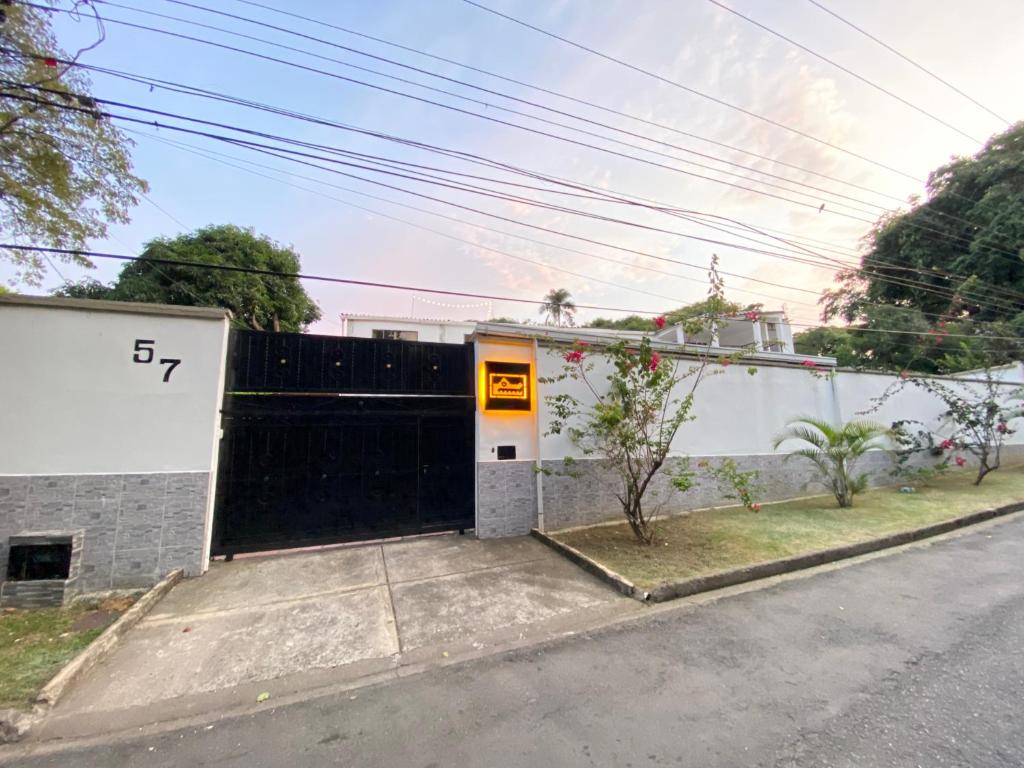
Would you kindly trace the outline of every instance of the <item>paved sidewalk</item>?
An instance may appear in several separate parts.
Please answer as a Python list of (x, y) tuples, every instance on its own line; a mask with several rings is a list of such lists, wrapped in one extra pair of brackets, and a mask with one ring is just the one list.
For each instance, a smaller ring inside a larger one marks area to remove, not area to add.
[(638, 603), (620, 595), (530, 537), (483, 541), (468, 537), (448, 535), (377, 544), (216, 562), (205, 576), (181, 583), (136, 627), (113, 656), (73, 688), (38, 733), (44, 738), (95, 733), (249, 703), (263, 691), (279, 696), (392, 671), (401, 666), (446, 663), (449, 659), (483, 654), (528, 638), (546, 639), (642, 609)]

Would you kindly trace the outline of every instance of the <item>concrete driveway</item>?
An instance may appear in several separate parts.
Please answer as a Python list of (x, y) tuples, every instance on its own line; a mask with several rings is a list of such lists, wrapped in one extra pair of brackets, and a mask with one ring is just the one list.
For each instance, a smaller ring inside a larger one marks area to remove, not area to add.
[(638, 609), (639, 604), (620, 595), (530, 537), (482, 541), (471, 537), (446, 535), (369, 545), (237, 559), (230, 563), (216, 562), (205, 576), (180, 583), (130, 634), (114, 655), (79, 682), (54, 711), (45, 729), (50, 735), (94, 732), (252, 702), (263, 690), (277, 696), (353, 680), (402, 667), (420, 667), (452, 658), (479, 655), (526, 640), (556, 636)]

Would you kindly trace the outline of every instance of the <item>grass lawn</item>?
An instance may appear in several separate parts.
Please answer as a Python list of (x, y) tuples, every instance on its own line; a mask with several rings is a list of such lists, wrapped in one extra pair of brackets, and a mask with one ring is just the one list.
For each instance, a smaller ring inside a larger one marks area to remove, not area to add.
[(29, 708), (37, 692), (69, 661), (131, 605), (131, 599), (119, 598), (104, 601), (96, 605), (66, 608), (26, 609), (4, 609), (0, 614), (0, 707)]
[(1005, 467), (987, 476), (980, 487), (973, 487), (974, 472), (952, 473), (911, 494), (899, 493), (897, 488), (878, 489), (856, 496), (853, 508), (839, 509), (832, 496), (764, 504), (761, 513), (753, 513), (741, 507), (696, 511), (686, 515), (665, 518), (657, 523), (656, 543), (648, 547), (637, 545), (627, 524), (602, 525), (554, 535), (556, 539), (575, 548), (641, 587), (649, 588), (666, 581), (673, 581), (875, 538), (891, 533), (920, 527), (978, 511), (1024, 501), (1024, 466)]

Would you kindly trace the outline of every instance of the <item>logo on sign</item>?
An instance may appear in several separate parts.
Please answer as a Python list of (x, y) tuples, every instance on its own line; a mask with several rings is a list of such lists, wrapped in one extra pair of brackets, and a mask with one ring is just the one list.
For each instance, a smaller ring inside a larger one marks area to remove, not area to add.
[(528, 396), (526, 374), (491, 373), (489, 377), (489, 398), (494, 399), (504, 399), (525, 400)]

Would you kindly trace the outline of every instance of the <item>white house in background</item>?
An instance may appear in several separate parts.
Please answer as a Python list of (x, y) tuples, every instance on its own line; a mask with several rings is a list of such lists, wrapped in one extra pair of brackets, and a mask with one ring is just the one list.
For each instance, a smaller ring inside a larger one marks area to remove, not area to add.
[(340, 317), (342, 328), (341, 335), (347, 337), (461, 344), (465, 342), (466, 336), (473, 333), (477, 325), (476, 321), (456, 321), (432, 319), (396, 317), (342, 313)]
[[(341, 313), (342, 336), (460, 344), (481, 327), (512, 329), (521, 329), (531, 337), (544, 336), (546, 332), (561, 335), (569, 333), (578, 337), (623, 338), (639, 338), (647, 334), (637, 331), (623, 331), (588, 328), (572, 328), (537, 325), (503, 324), (473, 321), (454, 321), (422, 318), (381, 316)], [(786, 355), (794, 354), (792, 329), (783, 311), (761, 311), (742, 314), (722, 320), (713, 336), (708, 332), (687, 337), (681, 325), (668, 326), (653, 334), (653, 339), (668, 344), (706, 345), (710, 341), (713, 348), (742, 349)]]

